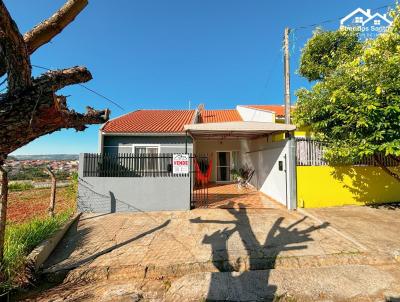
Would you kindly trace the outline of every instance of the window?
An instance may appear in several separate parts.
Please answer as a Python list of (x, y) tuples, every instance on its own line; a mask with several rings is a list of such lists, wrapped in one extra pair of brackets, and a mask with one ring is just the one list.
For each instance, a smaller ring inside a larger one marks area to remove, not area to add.
[(135, 146), (134, 151), (135, 154), (157, 154), (159, 153), (158, 149), (160, 149), (156, 146)]
[(363, 17), (355, 17), (355, 23), (362, 23), (363, 21)]
[(381, 20), (374, 20), (374, 25), (381, 25)]
[[(159, 147), (155, 146), (135, 146), (134, 149), (134, 153), (140, 157), (136, 159), (136, 170), (147, 171), (154, 171), (158, 170), (159, 164), (158, 158), (157, 156), (159, 152)], [(140, 156), (144, 156), (141, 159)]]

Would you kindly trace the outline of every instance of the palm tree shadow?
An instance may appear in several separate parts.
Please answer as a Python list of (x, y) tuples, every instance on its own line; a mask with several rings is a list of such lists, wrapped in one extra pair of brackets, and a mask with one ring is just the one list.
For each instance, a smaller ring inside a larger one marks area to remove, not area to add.
[[(288, 226), (283, 226), (284, 218), (280, 217), (274, 222), (267, 235), (264, 243), (260, 244), (251, 227), (246, 208), (241, 203), (238, 210), (233, 208), (228, 210), (235, 219), (227, 221), (215, 220), (203, 220), (199, 217), (190, 221), (193, 223), (209, 223), (233, 225), (233, 228), (226, 228), (222, 230), (218, 230), (212, 234), (204, 236), (202, 243), (211, 245), (213, 263), (219, 272), (225, 272), (224, 274), (218, 273), (212, 273), (208, 293), (206, 297), (207, 301), (228, 300), (258, 300), (267, 301), (273, 299), (277, 290), (276, 286), (269, 284), (269, 279), (270, 269), (274, 269), (277, 258), (281, 252), (288, 251), (307, 249), (306, 242), (313, 241), (311, 234), (316, 230), (328, 227), (329, 223), (324, 223), (318, 226), (310, 226), (305, 229), (299, 229), (298, 225), (305, 221), (307, 217), (302, 218)], [(229, 259), (228, 240), (236, 232), (239, 234), (241, 241), (247, 252), (247, 257), (245, 264), (236, 262)]]

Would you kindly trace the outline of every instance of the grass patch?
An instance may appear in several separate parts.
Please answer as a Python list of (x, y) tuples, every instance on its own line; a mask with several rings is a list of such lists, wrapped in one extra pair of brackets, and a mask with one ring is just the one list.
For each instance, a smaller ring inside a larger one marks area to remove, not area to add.
[(9, 183), (8, 188), (8, 190), (12, 192), (13, 191), (23, 191), (27, 190), (34, 189), (34, 187), (31, 183), (23, 182), (14, 183)]
[(18, 224), (8, 224), (6, 228), (4, 258), (4, 264), (2, 268), (2, 274), (0, 282), (0, 293), (5, 292), (21, 285), (26, 279), (25, 273), (26, 259), (27, 255), (40, 243), (44, 240), (48, 238), (58, 230), (71, 216), (73, 212), (72, 210), (67, 210), (51, 218), (52, 217), (35, 218), (26, 222)]
[(70, 198), (74, 200), (77, 200), (78, 192), (78, 174), (77, 172), (73, 172), (71, 175), (71, 184), (67, 187), (66, 191), (68, 198)]

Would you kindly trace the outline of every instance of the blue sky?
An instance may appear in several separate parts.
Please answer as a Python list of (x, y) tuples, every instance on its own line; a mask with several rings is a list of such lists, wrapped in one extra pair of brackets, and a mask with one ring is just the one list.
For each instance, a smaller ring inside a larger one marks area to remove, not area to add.
[[(185, 109), (203, 102), (207, 109), (234, 108), (236, 104), (283, 104), (283, 69), (281, 48), (284, 26), (295, 27), (317, 23), (329, 19), (336, 19), (349, 13), (358, 7), (374, 9), (394, 2), (390, 0), (294, 0), (278, 1), (256, 0), (141, 0), (97, 1), (91, 0), (85, 10), (59, 35), (50, 43), (44, 46), (31, 56), (31, 63), (55, 69), (79, 65), (87, 66), (94, 76), (87, 86), (109, 97), (122, 106), (124, 111), (78, 86), (66, 88), (62, 93), (69, 96), (69, 106), (82, 112), (87, 105), (97, 108), (110, 108), (114, 117), (134, 110), (146, 108), (159, 109), (168, 108)], [(95, 152), (97, 148), (97, 135), (99, 126), (95, 125), (82, 132), (63, 130), (40, 138), (18, 150), (13, 154), (38, 154)], [(65, 0), (4, 0), (7, 6), (18, 25), (21, 32), (25, 32), (57, 10)], [(300, 51), (306, 40), (311, 36), (313, 27), (295, 31), (291, 38), (291, 52), (292, 92), (308, 83), (296, 75)], [(324, 29), (338, 29), (338, 20), (324, 25)], [(43, 70), (34, 69), (36, 75)]]

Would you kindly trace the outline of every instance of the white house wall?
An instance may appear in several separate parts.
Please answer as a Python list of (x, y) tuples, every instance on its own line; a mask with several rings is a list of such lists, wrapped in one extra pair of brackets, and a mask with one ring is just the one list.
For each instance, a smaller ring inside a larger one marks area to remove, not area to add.
[[(252, 185), (265, 194), (271, 197), (280, 203), (290, 208), (289, 199), (290, 201), (290, 180), (286, 171), (289, 171), (290, 166), (288, 141), (274, 142), (268, 142), (267, 139), (260, 139), (252, 141), (247, 141), (247, 146), (243, 146), (248, 150), (243, 150), (243, 163), (256, 171), (251, 181)], [(279, 162), (281, 161), (283, 165), (283, 170), (279, 171)]]
[(237, 106), (236, 108), (243, 120), (244, 121), (265, 122), (275, 122), (275, 114), (272, 112), (267, 111), (258, 109), (250, 108), (243, 106)]

